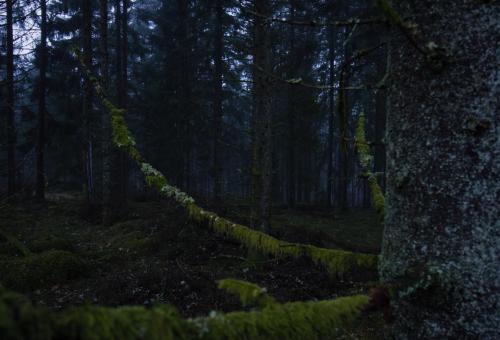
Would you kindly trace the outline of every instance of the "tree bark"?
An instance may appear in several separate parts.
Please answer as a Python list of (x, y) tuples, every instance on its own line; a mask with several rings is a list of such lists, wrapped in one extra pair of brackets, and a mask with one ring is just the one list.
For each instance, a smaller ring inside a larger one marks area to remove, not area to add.
[[(254, 215), (257, 219), (257, 227), (264, 232), (269, 232), (270, 228), (271, 204), (272, 164), (272, 140), (271, 83), (269, 75), (271, 71), (270, 54), (270, 48), (271, 46), (268, 23), (261, 17), (255, 17), (254, 56), (254, 92), (253, 96), (254, 100), (253, 118), (254, 122), (253, 158), (252, 175), (254, 179), (253, 183), (254, 201)], [(268, 1), (260, 0), (254, 0), (255, 11), (266, 16), (270, 15), (270, 9)]]
[(382, 257), (380, 269), (382, 281), (399, 287), (393, 301), (395, 319), (394, 332), (398, 339), (500, 339), (500, 272), (500, 226), (499, 222), (500, 198), (500, 145), (499, 141), (500, 111), (500, 84), (498, 40), (500, 29), (500, 4), (494, 1), (482, 2), (448, 0), (438, 1), (406, 1), (399, 2), (396, 9), (402, 18), (413, 18), (418, 32), (413, 39), (423, 52), (419, 52), (408, 39), (399, 34), (398, 45), (394, 47), (390, 109), (388, 113), (387, 188), (387, 205)]
[(328, 35), (329, 49), (329, 84), (331, 88), (328, 94), (328, 130), (327, 153), (328, 151), (327, 160), (327, 207), (332, 208), (333, 204), (334, 186), (333, 188), (334, 178), (334, 169), (333, 158), (335, 150), (334, 136), (335, 126), (335, 109), (334, 104), (335, 91), (333, 87), (334, 86), (335, 50), (335, 31), (333, 27), (330, 26)]
[(349, 134), (349, 121), (347, 103), (347, 97), (346, 92), (343, 88), (347, 86), (346, 81), (346, 71), (342, 70), (340, 74), (337, 109), (338, 107), (338, 129), (340, 138), (339, 153), (339, 168), (338, 183), (339, 193), (338, 191), (339, 199), (339, 207), (343, 210), (347, 210), (349, 206), (348, 199), (348, 174), (349, 163), (348, 165), (349, 157), (348, 158), (349, 147), (347, 141)]
[(123, 49), (122, 45), (123, 41), (122, 30), (122, 18), (123, 20), (122, 11), (122, 0), (115, 0), (115, 51), (115, 76), (117, 102), (119, 107), (122, 108), (124, 103), (123, 96), (124, 91), (123, 88), (123, 78), (122, 74), (123, 66), (122, 68), (123, 59), (122, 55)]
[(213, 194), (215, 202), (220, 202), (222, 198), (222, 183), (223, 166), (222, 155), (222, 142), (221, 144), (222, 134), (223, 104), (223, 88), (222, 84), (223, 80), (223, 51), (224, 47), (223, 42), (223, 34), (222, 19), (224, 10), (222, 4), (222, 0), (217, 0), (216, 5), (215, 39), (214, 43), (215, 49), (214, 57), (215, 61), (214, 83), (214, 93), (213, 122), (214, 128), (213, 135)]
[[(120, 108), (126, 110), (126, 92), (127, 70), (127, 45), (126, 37), (127, 35), (127, 3), (123, 0), (115, 0), (114, 6), (115, 10), (115, 76), (116, 100)], [(124, 152), (112, 146), (111, 168), (111, 172), (115, 174), (111, 187), (112, 217), (109, 222), (113, 219), (125, 209), (127, 201), (127, 185), (128, 181), (127, 166), (127, 157)]]
[[(83, 125), (83, 142), (84, 176), (85, 180), (84, 187), (84, 191), (86, 198), (87, 207), (90, 208), (95, 205), (94, 164), (93, 162), (94, 148), (92, 132), (92, 97), (93, 93), (92, 89), (92, 85), (90, 81), (87, 77), (83, 77), (83, 92), (84, 90), (83, 101), (82, 116), (84, 124)], [(89, 0), (84, 0), (82, 6), (82, 34), (83, 58), (86, 65), (92, 70), (92, 2)]]
[(388, 42), (385, 62), (378, 65), (379, 72), (378, 73), (378, 79), (385, 80), (384, 88), (377, 89), (375, 95), (375, 144), (373, 149), (374, 151), (374, 169), (375, 173), (382, 174), (378, 177), (381, 188), (385, 191), (386, 174), (385, 176), (386, 166), (386, 159), (385, 136), (388, 105), (388, 100), (389, 98), (387, 88), (390, 84), (389, 83), (390, 79), (389, 75), (391, 66), (391, 44)]
[(47, 8), (46, 0), (40, 0), (41, 19), (41, 23), (40, 27), (41, 31), (39, 53), (39, 76), (38, 101), (38, 119), (36, 153), (37, 157), (36, 168), (36, 196), (39, 201), (43, 201), (45, 198), (45, 166), (44, 162), (46, 137), (45, 129), (46, 121), (46, 80), (47, 58)]
[[(121, 90), (122, 92), (120, 96), (121, 100), (121, 108), (126, 111), (128, 108), (128, 95), (127, 97), (128, 89), (128, 20), (129, 0), (122, 0), (121, 27), (122, 41), (121, 46), (122, 50), (121, 57), (122, 60), (120, 64), (121, 68), (120, 74), (121, 78)], [(119, 151), (121, 156), (119, 164), (120, 172), (120, 190), (121, 200), (120, 202), (122, 206), (126, 205), (128, 192), (127, 188), (128, 184), (129, 162), (128, 156), (123, 152)]]
[(8, 191), (7, 190), (8, 197), (14, 195), (16, 191), (16, 134), (14, 102), (14, 56), (13, 33), (13, 0), (6, 0), (6, 27), (7, 35), (6, 68), (7, 73), (6, 76), (6, 110), (7, 122), (6, 126), (7, 130), (7, 151)]
[[(287, 154), (288, 152), (287, 169), (287, 194), (288, 192), (287, 202), (288, 208), (293, 209), (296, 204), (296, 158), (296, 106), (296, 100), (295, 99), (296, 89), (294, 85), (287, 85), (287, 97), (288, 139), (288, 147)], [(291, 78), (294, 71), (296, 71), (297, 56), (295, 50), (296, 29), (295, 25), (290, 25), (289, 29), (290, 31), (290, 48), (289, 55), (291, 59), (289, 62), (290, 68), (289, 70)], [(290, 1), (290, 20), (295, 20), (295, 10), (296, 6), (295, 1)]]
[[(101, 177), (102, 215), (102, 220), (104, 224), (110, 224), (113, 218), (112, 205), (112, 160), (113, 154), (112, 135), (111, 118), (108, 110), (102, 110), (101, 117), (101, 166), (102, 170)], [(106, 92), (109, 87), (109, 59), (108, 36), (108, 0), (99, 0), (100, 21), (99, 25), (100, 37), (99, 43), (100, 57), (100, 68), (103, 85)]]
[(180, 101), (179, 112), (183, 117), (184, 141), (183, 145), (185, 149), (183, 150), (184, 166), (182, 177), (183, 185), (187, 192), (191, 192), (191, 174), (192, 166), (191, 161), (193, 149), (192, 123), (193, 115), (192, 96), (191, 79), (192, 81), (191, 58), (191, 44), (189, 36), (189, 2), (186, 0), (178, 0), (177, 2), (179, 17), (179, 25), (177, 34), (179, 54), (180, 90)]

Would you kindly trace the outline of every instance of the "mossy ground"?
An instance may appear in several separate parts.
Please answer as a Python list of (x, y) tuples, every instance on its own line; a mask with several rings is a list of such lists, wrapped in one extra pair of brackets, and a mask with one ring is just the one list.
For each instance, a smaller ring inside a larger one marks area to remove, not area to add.
[[(366, 292), (372, 283), (353, 282), (346, 278), (341, 282), (330, 277), (325, 270), (306, 259), (277, 259), (247, 257), (246, 248), (207, 229), (189, 224), (183, 211), (164, 202), (133, 203), (121, 220), (110, 226), (103, 226), (89, 221), (81, 215), (82, 207), (77, 198), (66, 197), (62, 200), (49, 202), (43, 205), (36, 203), (5, 207), (0, 210), (1, 227), (26, 245), (32, 254), (24, 257), (9, 251), (1, 252), (5, 242), (0, 241), (0, 281), (8, 288), (22, 291), (35, 303), (55, 309), (89, 303), (108, 306), (131, 305), (151, 306), (158, 302), (174, 305), (184, 317), (206, 316), (213, 310), (227, 312), (245, 309), (236, 298), (217, 288), (217, 280), (232, 278), (253, 282), (262, 287), (279, 302), (332, 299), (341, 296)], [(274, 224), (290, 233), (281, 232), (286, 237), (292, 237), (291, 229), (304, 235), (317, 232), (328, 234), (334, 245), (348, 245), (341, 248), (352, 250), (363, 249), (377, 249), (376, 232), (367, 227), (360, 228), (363, 220), (370, 221), (373, 216), (354, 214), (350, 217), (355, 223), (348, 230), (349, 216), (344, 214), (332, 220), (328, 214), (292, 212), (277, 211)], [(65, 255), (58, 260), (50, 259), (54, 254)], [(341, 220), (346, 229), (336, 226)], [(363, 228), (370, 230), (369, 238)], [(303, 239), (291, 241), (309, 242)], [(369, 334), (381, 334), (374, 330)], [(369, 325), (379, 324), (377, 320)], [(15, 267), (16, 271), (8, 270)]]

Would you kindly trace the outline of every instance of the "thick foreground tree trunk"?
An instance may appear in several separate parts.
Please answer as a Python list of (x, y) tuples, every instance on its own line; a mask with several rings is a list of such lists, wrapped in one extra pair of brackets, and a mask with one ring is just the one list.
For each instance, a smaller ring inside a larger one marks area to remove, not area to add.
[[(500, 54), (498, 42), (500, 31), (500, 3), (496, 1), (480, 1), (450, 0), (434, 1), (398, 1), (397, 9), (401, 18), (411, 18), (416, 21), (416, 33), (408, 27), (406, 36), (400, 33), (400, 42), (394, 45), (391, 100), (388, 121), (387, 205), (382, 261), (380, 269), (383, 281), (394, 284), (397, 290), (393, 298), (395, 322), (393, 329), (396, 339), (500, 339), (500, 224), (499, 220), (500, 184), (500, 145), (499, 141), (500, 107)], [(407, 37), (412, 35), (414, 44)]]

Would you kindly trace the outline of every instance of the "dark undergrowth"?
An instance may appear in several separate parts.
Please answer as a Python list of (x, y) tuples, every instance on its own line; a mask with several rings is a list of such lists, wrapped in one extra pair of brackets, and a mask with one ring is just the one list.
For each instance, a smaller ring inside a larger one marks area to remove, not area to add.
[[(183, 212), (165, 202), (132, 203), (121, 220), (110, 226), (103, 226), (87, 220), (82, 214), (82, 207), (78, 200), (66, 197), (43, 204), (33, 203), (0, 208), (0, 228), (21, 244), (16, 244), (6, 236), (0, 236), (0, 282), (7, 288), (24, 293), (36, 304), (58, 310), (71, 305), (96, 304), (105, 306), (171, 304), (185, 317), (208, 315), (213, 310), (228, 312), (243, 309), (237, 299), (219, 290), (216, 285), (219, 279), (234, 278), (249, 281), (265, 288), (279, 302), (332, 299), (341, 296), (364, 293), (375, 284), (371, 278), (357, 272), (356, 277), (332, 278), (321, 268), (306, 259), (280, 259), (266, 258), (258, 254), (250, 254), (240, 245), (188, 222)], [(296, 242), (311, 243), (322, 246), (334, 246), (349, 250), (376, 252), (379, 246), (380, 228), (373, 222), (377, 218), (368, 212), (356, 212), (334, 216), (321, 212), (291, 212), (277, 209), (273, 224), (277, 236)], [(381, 334), (379, 318), (368, 322), (354, 338), (377, 338)], [(240, 210), (227, 209), (226, 216), (236, 219), (246, 219)]]

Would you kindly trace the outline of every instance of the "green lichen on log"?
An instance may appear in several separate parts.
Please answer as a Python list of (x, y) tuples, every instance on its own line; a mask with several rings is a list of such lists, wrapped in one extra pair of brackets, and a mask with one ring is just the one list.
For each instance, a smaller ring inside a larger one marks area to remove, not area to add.
[[(202, 225), (207, 225), (214, 231), (230, 237), (240, 242), (250, 249), (255, 250), (266, 255), (299, 257), (304, 256), (311, 258), (316, 263), (324, 266), (332, 276), (341, 276), (345, 273), (359, 269), (366, 269), (377, 272), (377, 257), (373, 255), (358, 254), (330, 249), (324, 249), (281, 241), (269, 235), (242, 225), (238, 225), (218, 216), (214, 213), (206, 211), (196, 205), (194, 199), (174, 186), (170, 186), (162, 173), (144, 160), (135, 146), (135, 142), (123, 118), (123, 111), (117, 108), (108, 100), (97, 82), (96, 90), (104, 104), (114, 118), (112, 126), (115, 144), (127, 152), (140, 168), (148, 185), (157, 189), (165, 196), (171, 198), (186, 208), (190, 219)], [(89, 77), (89, 72), (83, 61), (81, 63), (86, 72)]]
[(316, 263), (325, 267), (330, 274), (342, 277), (345, 274), (354, 272), (365, 271), (375, 272), (377, 270), (378, 262), (378, 257), (374, 255), (356, 253), (340, 250), (320, 248), (318, 247), (308, 245), (304, 245), (305, 253)]
[(296, 258), (304, 256), (309, 258), (317, 264), (325, 267), (330, 275), (340, 277), (347, 273), (364, 270), (376, 272), (378, 259), (377, 256), (369, 254), (362, 254), (339, 250), (322, 248), (316, 247), (309, 245), (287, 242), (279, 240), (269, 235), (242, 225), (236, 224), (218, 216), (214, 213), (206, 211), (194, 204), (188, 205), (188, 213), (190, 218), (199, 224), (206, 225), (218, 233), (225, 235), (243, 244), (252, 250), (255, 250), (261, 253), (278, 257), (292, 257)]
[(342, 334), (345, 330), (354, 324), (370, 300), (367, 296), (358, 295), (344, 298), (314, 302), (297, 302), (270, 306), (258, 311), (244, 312), (236, 312), (225, 314), (214, 313), (207, 318), (194, 319), (200, 331), (200, 338), (205, 340), (234, 339), (244, 339), (248, 340), (259, 339), (332, 339)]
[(225, 279), (218, 282), (218, 287), (222, 289), (231, 294), (238, 296), (243, 306), (249, 306), (266, 307), (271, 306), (276, 304), (275, 299), (267, 294), (267, 290), (258, 286), (258, 285), (245, 281), (233, 279)]
[(167, 180), (161, 172), (148, 163), (143, 162), (139, 165), (145, 177), (146, 182), (149, 186), (159, 190), (160, 193), (165, 196), (173, 199), (177, 202), (184, 206), (194, 203), (194, 199), (187, 194), (183, 192), (177, 188), (168, 184)]
[(34, 308), (30, 301), (24, 296), (20, 294), (8, 291), (0, 285), (0, 338), (8, 340), (40, 339), (42, 340), (55, 338), (53, 319), (46, 308), (40, 307)]
[(210, 316), (184, 320), (174, 308), (167, 305), (159, 305), (150, 309), (140, 306), (129, 306), (114, 308), (91, 306), (81, 306), (57, 312), (50, 312), (45, 307), (35, 306), (25, 297), (19, 294), (10, 292), (0, 286), (0, 338), (8, 340), (15, 339), (41, 339), (95, 340), (122, 339), (126, 340), (141, 339), (172, 340), (177, 339), (231, 340), (236, 339), (331, 339), (356, 322), (369, 301), (367, 296), (359, 295), (331, 300), (308, 302), (298, 302), (270, 305), (262, 309), (248, 312), (236, 312), (225, 314), (213, 312)]
[(147, 339), (161, 340), (194, 339), (196, 334), (196, 327), (181, 317), (173, 307), (166, 305), (160, 305), (149, 309), (139, 306), (128, 306), (116, 308), (109, 308), (93, 306), (75, 307), (69, 310), (56, 314), (56, 333), (61, 339), (96, 340), (118, 339), (122, 340)]
[(366, 121), (364, 113), (361, 113), (358, 120), (355, 135), (355, 145), (361, 166), (367, 179), (371, 194), (373, 204), (381, 222), (383, 222), (385, 217), (385, 199), (381, 188), (374, 173), (372, 171), (374, 159), (370, 152), (370, 147), (366, 140), (366, 135), (365, 131)]

